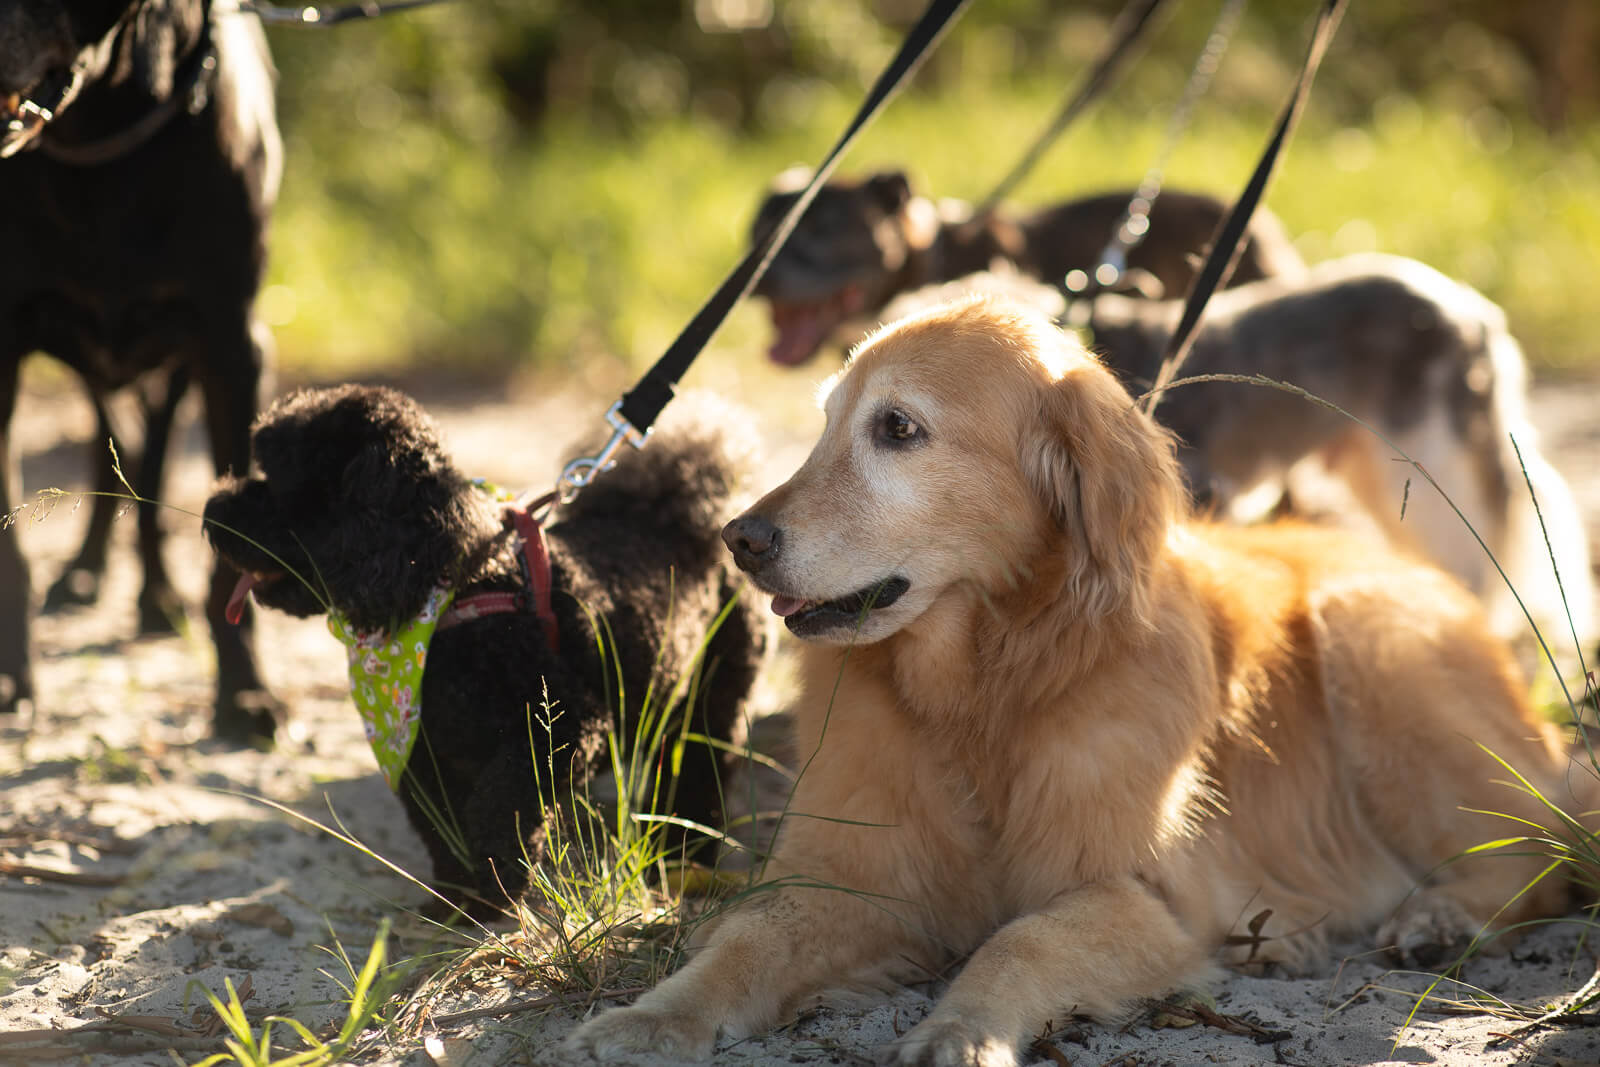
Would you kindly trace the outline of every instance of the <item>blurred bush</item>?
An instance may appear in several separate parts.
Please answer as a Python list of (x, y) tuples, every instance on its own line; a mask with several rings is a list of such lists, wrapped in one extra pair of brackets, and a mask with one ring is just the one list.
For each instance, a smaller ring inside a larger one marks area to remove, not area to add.
[[(434, 365), (496, 373), (520, 364), (602, 376), (655, 357), (735, 260), (762, 185), (781, 166), (820, 159), (922, 5), (918, 0), (466, 0), (330, 30), (273, 30), (289, 162), (263, 310), (277, 328), (287, 364), (317, 375)], [(1354, 4), (1320, 76), (1310, 111), (1269, 199), (1313, 258), (1372, 246), (1425, 259), (1506, 304), (1535, 361), (1561, 365), (1594, 361), (1581, 320), (1600, 252), (1600, 139), (1596, 132), (1600, 3), (1571, 0), (1512, 5), (1493, 0), (1416, 0), (1406, 5)], [(863, 139), (845, 169), (901, 163), (939, 194), (981, 197), (1006, 169), (1098, 47), (1121, 1), (990, 0), (972, 6), (907, 92)], [(1070, 132), (1017, 197), (1032, 203), (1140, 178), (1217, 5), (1182, 2), (1092, 120)], [(1243, 182), (1302, 53), (1314, 3), (1258, 5), (1247, 17), (1168, 174), (1170, 182), (1232, 195)], [(719, 342), (757, 345), (764, 326), (741, 312)]]

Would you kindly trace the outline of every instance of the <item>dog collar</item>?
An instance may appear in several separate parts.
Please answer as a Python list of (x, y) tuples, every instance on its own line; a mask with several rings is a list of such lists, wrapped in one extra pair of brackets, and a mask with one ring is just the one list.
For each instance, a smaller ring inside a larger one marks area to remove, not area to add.
[(543, 536), (541, 520), (535, 514), (544, 512), (554, 499), (553, 492), (529, 502), (487, 482), (478, 479), (474, 484), (505, 504), (505, 516), (517, 532), (521, 545), (519, 560), (523, 574), (524, 590), (480, 593), (461, 598), (448, 608), (439, 624), (441, 630), (485, 616), (504, 613), (531, 612), (538, 617), (551, 653), (559, 653), (559, 635), (551, 603), (552, 581), (550, 560)]
[(329, 613), (329, 629), (347, 648), (351, 696), (362, 719), (364, 730), (387, 785), (395, 791), (415, 744), (420, 719), (423, 670), (430, 641), (455, 593), (443, 584), (432, 591), (418, 615), (396, 631), (360, 631), (339, 614)]

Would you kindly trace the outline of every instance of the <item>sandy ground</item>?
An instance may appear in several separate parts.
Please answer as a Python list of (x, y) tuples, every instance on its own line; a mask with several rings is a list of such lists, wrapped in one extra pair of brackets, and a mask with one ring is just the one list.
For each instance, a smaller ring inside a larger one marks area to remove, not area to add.
[[(269, 681), (293, 705), (294, 728), (273, 753), (232, 750), (206, 740), (212, 654), (201, 620), (182, 636), (135, 640), (132, 517), (118, 524), (118, 551), (101, 605), (38, 620), (39, 700), (32, 718), (0, 722), (0, 1063), (189, 1064), (222, 1047), (197, 989), (250, 985), (250, 1014), (285, 1013), (313, 1025), (340, 1017), (341, 945), (359, 965), (382, 918), (396, 919), (391, 956), (427, 951), (429, 930), (402, 911), (422, 903), (423, 892), (358, 849), (283, 813), (275, 804), (333, 823), (406, 870), (426, 871), (425, 856), (379, 777), (342, 690), (343, 654), (319, 621), (297, 622), (264, 612), (261, 646)], [(1458, 989), (1445, 988), (1408, 1022), (1424, 978), (1393, 973), (1352, 945), (1312, 980), (1231, 977), (1218, 988), (1215, 1015), (1181, 1029), (1146, 1015), (1123, 1028), (1070, 1024), (1033, 1052), (1036, 1063), (1102, 1065), (1443, 1063), (1448, 1064), (1600, 1064), (1600, 1029), (1547, 1030), (1500, 1042), (1517, 1024), (1491, 1015), (1452, 1011)], [(438, 418), (462, 467), (508, 485), (554, 473), (556, 450), (597, 420), (603, 400), (518, 394), (487, 399), (457, 391), (418, 390)], [(887, 1005), (816, 1012), (777, 1033), (718, 1051), (718, 1063), (870, 1063), (876, 1048), (920, 1019), (939, 992), (935, 985), (904, 990)], [(462, 1019), (439, 1015), (416, 1039), (375, 1050), (364, 1061), (444, 1065), (554, 1062), (549, 1051), (577, 1018), (572, 1009), (521, 1009)], [(1510, 1003), (1539, 1006), (1563, 997), (1596, 972), (1596, 956), (1574, 922), (1537, 932), (1508, 959), (1474, 961), (1465, 978)], [(26, 395), (17, 423), (27, 489), (83, 486), (92, 424), (76, 397), (45, 384)], [(1547, 452), (1574, 483), (1595, 534), (1600, 535), (1600, 385), (1540, 387), (1534, 401)], [(85, 516), (70, 498), (23, 521), (21, 532), (40, 593), (76, 545)], [(209, 562), (196, 518), (173, 514), (169, 560), (190, 603), (198, 605)], [(181, 507), (197, 511), (211, 479), (199, 436), (190, 431), (168, 495)], [(792, 469), (817, 428), (807, 417), (770, 425), (773, 477)], [(515, 1006), (539, 993), (490, 980), (441, 1011)]]

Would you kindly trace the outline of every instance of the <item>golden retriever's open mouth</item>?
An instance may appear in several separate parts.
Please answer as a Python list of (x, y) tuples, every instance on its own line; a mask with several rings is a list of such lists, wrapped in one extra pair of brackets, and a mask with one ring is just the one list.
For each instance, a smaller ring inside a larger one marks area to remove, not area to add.
[(908, 591), (911, 582), (902, 576), (892, 576), (844, 597), (826, 601), (814, 601), (782, 594), (774, 594), (771, 606), (774, 613), (783, 617), (788, 628), (798, 636), (812, 636), (844, 626), (855, 626), (868, 612), (888, 608)]

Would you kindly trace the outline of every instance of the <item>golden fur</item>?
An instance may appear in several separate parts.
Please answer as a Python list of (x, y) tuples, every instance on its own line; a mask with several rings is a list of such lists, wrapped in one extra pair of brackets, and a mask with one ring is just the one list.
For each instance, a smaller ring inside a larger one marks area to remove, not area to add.
[[(1042, 317), (1019, 306), (980, 298), (936, 309), (883, 329), (860, 350), (826, 397), (827, 429), (801, 469), (724, 531), (737, 559), (805, 641), (797, 742), (806, 766), (765, 878), (772, 888), (729, 910), (693, 961), (631, 1007), (607, 1011), (572, 1035), (568, 1052), (708, 1056), (717, 1038), (767, 1029), (826, 989), (934, 973), (971, 954), (930, 1016), (887, 1050), (893, 1064), (1014, 1064), (1017, 1043), (1073, 1012), (1113, 1018), (1140, 999), (1206, 980), (1215, 960), (1303, 968), (1321, 961), (1329, 935), (1372, 929), (1403, 958), (1564, 906), (1566, 889), (1551, 879), (1506, 906), (1543, 865), (1531, 856), (1492, 855), (1440, 866), (1469, 847), (1516, 831), (1474, 807), (1542, 818), (1537, 802), (1492, 780), (1505, 776), (1481, 743), (1560, 799), (1567, 797), (1557, 739), (1529, 715), (1517, 670), (1469, 595), (1443, 574), (1334, 532), (1301, 526), (1231, 529), (1186, 520), (1171, 446), (1102, 366)], [(852, 594), (877, 587), (881, 605), (847, 614)]]

